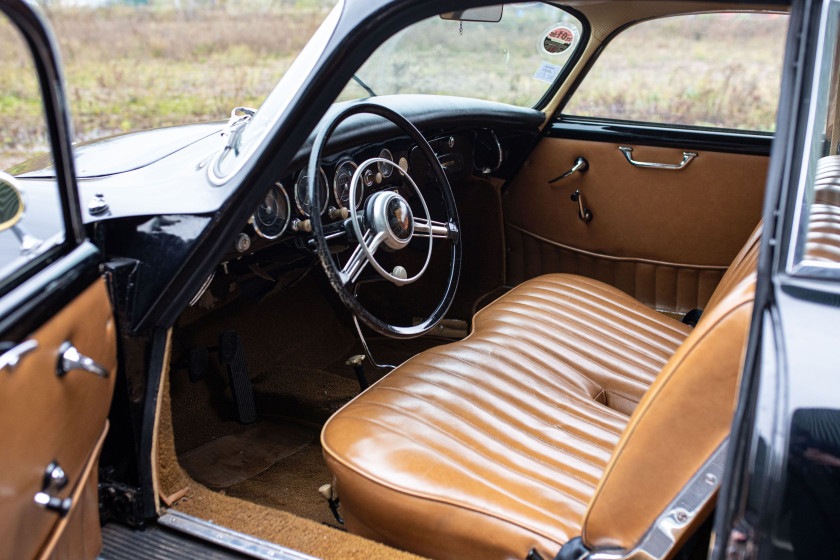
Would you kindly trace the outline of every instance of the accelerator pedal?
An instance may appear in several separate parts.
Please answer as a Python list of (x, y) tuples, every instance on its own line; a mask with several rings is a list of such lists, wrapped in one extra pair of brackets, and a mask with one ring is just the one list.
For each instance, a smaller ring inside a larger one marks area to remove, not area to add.
[(229, 330), (221, 333), (219, 348), (219, 360), (221, 364), (227, 366), (232, 394), (237, 413), (237, 418), (240, 423), (247, 424), (256, 420), (256, 410), (251, 383), (247, 370), (242, 340), (235, 331)]

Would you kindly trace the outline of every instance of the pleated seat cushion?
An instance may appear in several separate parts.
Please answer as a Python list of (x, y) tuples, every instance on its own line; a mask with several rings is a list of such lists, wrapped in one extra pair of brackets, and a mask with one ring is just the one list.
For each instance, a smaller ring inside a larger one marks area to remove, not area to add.
[(616, 288), (579, 276), (554, 273), (525, 282), (477, 314), (472, 334), (464, 340), (429, 350), (409, 360), (347, 405), (329, 420), (322, 432), (324, 455), (333, 476), (348, 531), (435, 558), (523, 558), (532, 545), (551, 556), (565, 541), (580, 534), (583, 516), (633, 410), (662, 369), (692, 329), (650, 309)]

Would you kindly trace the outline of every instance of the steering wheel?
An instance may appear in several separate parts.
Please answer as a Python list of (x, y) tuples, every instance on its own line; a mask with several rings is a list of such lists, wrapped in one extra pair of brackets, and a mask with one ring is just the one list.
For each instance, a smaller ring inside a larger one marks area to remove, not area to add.
[[(416, 127), (396, 111), (375, 103), (363, 102), (352, 105), (336, 114), (317, 134), (306, 169), (308, 177), (318, 177), (318, 168), (327, 140), (344, 120), (356, 114), (373, 114), (387, 119), (413, 140), (427, 161), (442, 195), (446, 212), (446, 222), (433, 221), (422, 193), (412, 177), (393, 162), (382, 158), (370, 158), (358, 166), (351, 180), (348, 200), (355, 201), (364, 170), (378, 163), (394, 166), (395, 170), (413, 189), (423, 209), (424, 217), (415, 217), (405, 197), (391, 190), (382, 190), (367, 197), (363, 214), (359, 216), (354, 203), (348, 204), (349, 224), (344, 227), (349, 240), (358, 243), (344, 267), (339, 267), (331, 253), (320, 214), (316, 211), (311, 212), (310, 223), (319, 258), (330, 283), (342, 301), (361, 321), (380, 334), (395, 338), (412, 338), (428, 332), (444, 317), (454, 298), (461, 267), (461, 246), (459, 238), (459, 223), (453, 194), (446, 175), (430, 145)], [(449, 239), (451, 246), (447, 285), (443, 296), (431, 314), (419, 324), (412, 326), (397, 326), (384, 321), (367, 310), (356, 298), (357, 281), (364, 268), (369, 265), (385, 279), (400, 287), (415, 282), (425, 273), (430, 262), (435, 238)], [(419, 272), (409, 277), (405, 269), (399, 265), (389, 272), (376, 260), (375, 253), (382, 248), (396, 252), (406, 247), (413, 238), (428, 238), (429, 243), (424, 264)], [(316, 181), (312, 179), (307, 187), (311, 208), (318, 209), (324, 204)]]

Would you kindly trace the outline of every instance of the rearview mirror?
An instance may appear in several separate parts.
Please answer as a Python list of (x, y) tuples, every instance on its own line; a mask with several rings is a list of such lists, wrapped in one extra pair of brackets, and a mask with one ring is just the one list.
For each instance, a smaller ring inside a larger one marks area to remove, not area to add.
[(503, 9), (502, 5), (492, 6), (468, 9), (464, 10), (445, 13), (440, 15), (440, 19), (449, 20), (475, 22), (482, 22), (497, 23), (502, 19)]
[(24, 208), (23, 200), (17, 185), (17, 180), (12, 176), (4, 172), (0, 172), (0, 231), (4, 231), (16, 225), (22, 216)]

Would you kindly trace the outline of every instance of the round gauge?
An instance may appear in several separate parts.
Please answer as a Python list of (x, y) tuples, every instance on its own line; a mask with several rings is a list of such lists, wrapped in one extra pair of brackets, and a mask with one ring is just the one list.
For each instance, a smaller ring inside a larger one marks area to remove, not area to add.
[[(309, 181), (306, 170), (302, 170), (299, 174), (295, 186), (295, 198), (297, 207), (300, 212), (307, 216), (311, 215), (311, 206), (308, 189)], [(322, 205), (318, 214), (322, 214), (328, 205), (328, 184), (324, 171), (319, 167), (318, 187)]]
[[(377, 164), (379, 172), (381, 173), (384, 178), (389, 178), (393, 172), (393, 166), (386, 164), (382, 162), (378, 162)], [(378, 157), (393, 162), (393, 157), (391, 153), (388, 149), (383, 149), (380, 153)]]
[(290, 220), (290, 208), (288, 196), (281, 183), (276, 183), (269, 191), (264, 199), (256, 211), (252, 216), (251, 221), (257, 234), (266, 239), (275, 239), (284, 233)]
[[(345, 208), (349, 208), (349, 199), (352, 177), (358, 166), (352, 160), (346, 160), (339, 165), (336, 169), (333, 186), (335, 198), (340, 207)], [(364, 197), (364, 190), (360, 185), (356, 191), (355, 209), (358, 209)]]
[(409, 166), (407, 158), (403, 157), (402, 156), (399, 160), (398, 165), (400, 169), (401, 169), (403, 173), (407, 173), (408, 172), (408, 168)]

